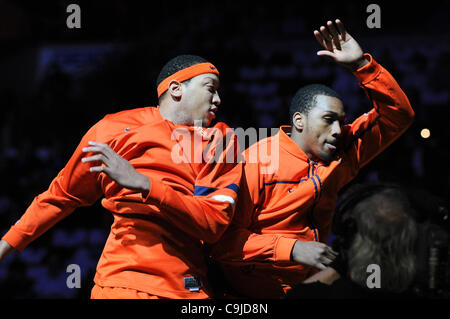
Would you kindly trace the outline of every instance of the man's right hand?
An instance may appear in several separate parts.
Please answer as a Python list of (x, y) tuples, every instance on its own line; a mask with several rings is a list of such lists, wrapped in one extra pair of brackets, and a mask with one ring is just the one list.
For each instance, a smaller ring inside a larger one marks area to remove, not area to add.
[(0, 262), (9, 255), (9, 254), (15, 250), (10, 244), (3, 240), (0, 240)]
[(327, 27), (321, 26), (318, 30), (314, 30), (314, 34), (318, 42), (324, 49), (317, 52), (317, 55), (322, 56), (327, 56), (337, 63), (352, 71), (355, 71), (370, 62), (364, 56), (363, 51), (358, 43), (346, 30), (342, 22), (336, 18), (335, 22), (337, 26), (337, 30), (332, 21), (327, 21)]
[(291, 253), (291, 259), (295, 262), (310, 266), (315, 267), (321, 270), (325, 269), (327, 265), (328, 265), (336, 258), (337, 254), (333, 249), (325, 244), (320, 242), (310, 241), (301, 241), (297, 240), (295, 244)]
[(109, 145), (92, 141), (89, 141), (89, 147), (83, 148), (83, 152), (87, 153), (92, 152), (94, 155), (82, 159), (82, 162), (97, 162), (105, 165), (94, 166), (90, 167), (90, 172), (102, 172), (106, 174), (118, 184), (125, 188), (139, 191), (143, 194), (143, 198), (147, 196), (151, 186), (150, 179), (136, 170), (128, 161), (116, 153)]

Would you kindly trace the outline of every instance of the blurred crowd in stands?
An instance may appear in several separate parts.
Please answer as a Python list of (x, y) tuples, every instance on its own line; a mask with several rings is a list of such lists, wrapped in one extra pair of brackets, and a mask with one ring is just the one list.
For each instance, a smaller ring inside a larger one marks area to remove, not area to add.
[[(364, 49), (392, 73), (408, 96), (416, 113), (416, 121), (408, 131), (385, 152), (362, 171), (356, 182), (378, 180), (393, 181), (425, 188), (446, 200), (450, 193), (450, 171), (445, 162), (449, 157), (450, 125), (446, 122), (450, 100), (447, 75), (450, 61), (449, 5), (442, 1), (430, 8), (404, 8), (399, 17), (393, 6), (382, 6), (382, 29), (371, 30), (366, 27), (366, 4), (317, 4), (305, 7), (301, 1), (269, 4), (250, 1), (185, 1), (172, 7), (168, 3), (154, 1), (149, 5), (119, 1), (77, 1), (81, 9), (81, 30), (66, 28), (66, 7), (71, 1), (28, 2), (22, 1), (1, 1), (0, 9), (0, 67), (8, 66), (8, 72), (0, 71), (0, 176), (0, 228), (2, 235), (22, 215), (35, 196), (46, 190), (51, 181), (63, 167), (87, 129), (106, 114), (126, 109), (157, 104), (155, 82), (160, 68), (171, 58), (179, 54), (197, 54), (211, 60), (221, 72), (221, 104), (218, 119), (235, 128), (273, 128), (288, 123), (288, 104), (298, 88), (308, 83), (323, 83), (335, 89), (343, 98), (349, 121), (372, 108), (370, 102), (351, 74), (315, 54), (319, 48), (312, 31), (330, 19), (339, 17)], [(109, 232), (112, 216), (98, 203), (94, 206), (79, 209), (19, 254), (13, 254), (0, 265), (0, 298), (88, 298), (97, 262)], [(47, 65), (39, 80), (25, 87), (20, 86), (20, 79), (35, 77), (36, 67), (21, 68), (21, 74), (15, 73), (10, 61), (49, 44), (94, 46), (99, 43), (113, 43), (127, 48), (118, 55), (112, 54), (93, 70), (81, 76), (64, 71), (64, 66), (55, 62)], [(83, 280), (80, 289), (69, 289), (66, 284), (67, 268), (71, 264), (79, 264)], [(424, 128), (428, 128), (432, 135), (425, 140), (419, 133)], [(420, 13), (424, 18), (416, 25)]]

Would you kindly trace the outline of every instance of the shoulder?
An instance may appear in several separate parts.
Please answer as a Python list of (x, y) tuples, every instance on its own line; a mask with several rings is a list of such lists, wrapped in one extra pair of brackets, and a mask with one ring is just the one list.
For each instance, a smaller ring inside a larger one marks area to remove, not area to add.
[(158, 110), (154, 107), (140, 107), (142, 108), (137, 108), (125, 110), (115, 113), (105, 115), (100, 121), (95, 124), (97, 134), (99, 138), (106, 141), (124, 132), (126, 132), (134, 128), (142, 126), (152, 121), (152, 119), (156, 119), (155, 112)]
[(156, 107), (140, 107), (142, 108), (137, 108), (124, 110), (116, 113), (108, 114), (101, 120), (107, 122), (112, 123), (117, 122), (122, 123), (126, 122), (130, 124), (136, 124), (134, 125), (140, 124), (142, 125), (147, 123), (149, 118), (150, 117), (154, 116), (154, 112), (157, 111)]
[(261, 149), (262, 153), (268, 150), (270, 150), (270, 145), (274, 142), (275, 136), (270, 136), (268, 137), (262, 138), (259, 140), (252, 143), (251, 139), (250, 141), (251, 145), (245, 149), (244, 153), (246, 156)]

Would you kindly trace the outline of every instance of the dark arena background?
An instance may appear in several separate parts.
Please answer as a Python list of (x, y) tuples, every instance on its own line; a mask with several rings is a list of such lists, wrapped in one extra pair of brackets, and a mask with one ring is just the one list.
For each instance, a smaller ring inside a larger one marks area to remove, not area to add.
[[(450, 196), (450, 170), (446, 163), (450, 156), (450, 94), (448, 77), (450, 60), (449, 1), (403, 2), (357, 1), (353, 2), (291, 1), (93, 1), (20, 1), (0, 0), (0, 176), (0, 227), (2, 235), (19, 219), (35, 196), (47, 189), (51, 181), (64, 166), (86, 131), (106, 114), (143, 106), (157, 105), (156, 78), (162, 66), (170, 59), (180, 54), (195, 54), (207, 58), (217, 66), (221, 73), (220, 95), (222, 102), (217, 120), (223, 121), (233, 128), (274, 128), (287, 123), (290, 100), (298, 88), (308, 83), (321, 83), (331, 86), (342, 96), (349, 121), (370, 109), (370, 103), (352, 75), (326, 59), (317, 57), (316, 53), (320, 48), (312, 31), (335, 17), (341, 19), (351, 35), (355, 37), (362, 47), (391, 72), (408, 96), (416, 113), (416, 120), (405, 134), (362, 170), (355, 182), (379, 180), (397, 182), (426, 189), (446, 202)], [(109, 232), (112, 216), (98, 202), (95, 206), (80, 208), (34, 242), (21, 253), (13, 253), (0, 264), (0, 299), (89, 299), (96, 266)], [(81, 287), (69, 288), (66, 281), (70, 264), (80, 265)], [(81, 14), (80, 27), (69, 28), (67, 20), (71, 13), (66, 11), (70, 4), (78, 4)], [(372, 3), (379, 4), (380, 12), (380, 27), (369, 27), (367, 7)]]

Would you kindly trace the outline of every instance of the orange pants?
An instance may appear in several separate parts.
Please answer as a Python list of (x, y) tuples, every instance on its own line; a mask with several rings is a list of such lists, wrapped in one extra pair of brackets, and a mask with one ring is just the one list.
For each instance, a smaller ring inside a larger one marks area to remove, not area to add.
[(115, 287), (105, 287), (99, 286), (95, 284), (91, 292), (91, 299), (165, 299), (165, 298), (143, 292), (136, 290), (127, 288)]

